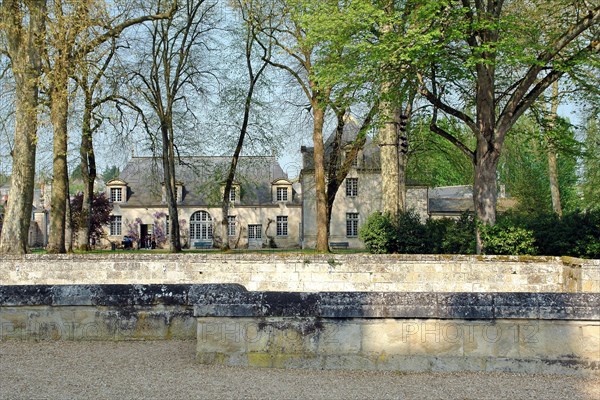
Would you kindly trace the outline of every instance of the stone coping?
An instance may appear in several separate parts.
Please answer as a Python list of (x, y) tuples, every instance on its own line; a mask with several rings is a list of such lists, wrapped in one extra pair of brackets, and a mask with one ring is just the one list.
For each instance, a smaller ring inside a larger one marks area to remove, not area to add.
[(210, 293), (219, 293), (223, 295), (232, 291), (237, 292), (245, 292), (246, 290), (243, 286), (235, 284), (201, 284), (197, 285), (189, 284), (141, 284), (137, 285), (119, 284), (101, 284), (99, 285), (12, 285), (0, 286), (0, 306), (34, 306), (38, 305), (55, 306), (141, 306), (164, 305), (194, 305), (201, 299), (210, 298)]
[(194, 317), (309, 317), (332, 318), (412, 318), (435, 319), (516, 319), (569, 320), (600, 320), (600, 293), (511, 293), (505, 292), (481, 293), (389, 292), (251, 292), (236, 284), (220, 284), (174, 285), (46, 285), (0, 286), (0, 306), (98, 306), (121, 307), (165, 305), (177, 305), (194, 306)]
[(578, 266), (587, 265), (600, 266), (600, 260), (575, 258), (576, 257), (489, 255), (430, 254), (380, 254), (358, 253), (330, 253), (324, 254), (312, 253), (271, 251), (251, 252), (235, 251), (223, 253), (217, 250), (202, 252), (187, 252), (175, 254), (165, 253), (143, 253), (132, 250), (131, 252), (107, 253), (96, 254), (92, 253), (82, 254), (36, 254), (14, 255), (3, 255), (0, 262), (31, 261), (62, 261), (99, 260), (105, 261), (154, 260), (204, 262), (213, 260), (236, 261), (260, 261), (283, 260), (312, 260), (316, 262), (323, 262), (353, 260), (359, 257), (368, 261), (395, 262), (400, 261), (431, 262), (450, 261), (473, 262), (504, 262), (539, 263), (558, 262), (572, 266)]

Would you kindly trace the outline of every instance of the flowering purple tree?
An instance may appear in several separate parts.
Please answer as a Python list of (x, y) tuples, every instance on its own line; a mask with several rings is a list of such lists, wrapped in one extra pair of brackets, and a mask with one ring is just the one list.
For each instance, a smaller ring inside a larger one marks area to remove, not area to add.
[(141, 218), (137, 217), (132, 223), (128, 220), (125, 221), (125, 225), (127, 230), (126, 235), (136, 242), (139, 243), (140, 237), (140, 231), (139, 227), (142, 223), (142, 222)]
[[(161, 246), (167, 242), (166, 229), (165, 231), (166, 221), (166, 213), (162, 212), (157, 212), (153, 214), (154, 219), (153, 232), (155, 241), (157, 246)], [(163, 221), (164, 218), (164, 223)]]

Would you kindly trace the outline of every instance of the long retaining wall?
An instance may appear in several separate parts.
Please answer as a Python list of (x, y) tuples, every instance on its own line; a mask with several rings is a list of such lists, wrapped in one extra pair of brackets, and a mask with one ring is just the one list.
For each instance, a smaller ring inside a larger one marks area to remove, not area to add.
[(509, 293), (355, 292), (251, 292), (239, 285), (12, 285), (0, 287), (0, 340), (94, 340), (197, 339), (196, 356), (199, 363), (264, 367), (421, 371), (501, 371), (574, 374), (600, 374), (600, 293)]
[(0, 285), (133, 284), (211, 284), (230, 283), (241, 284), (249, 290), (308, 292), (331, 291), (440, 292), (600, 292), (600, 260), (586, 260), (567, 257), (468, 256), (448, 255), (384, 255), (350, 254), (319, 255), (279, 253), (229, 253), (145, 254), (133, 252), (129, 254), (47, 255), (3, 256), (0, 262)]
[(345, 369), (411, 371), (504, 371), (534, 373), (598, 374), (600, 370), (600, 294), (516, 293), (309, 293), (229, 291), (203, 300), (194, 310), (198, 323), (197, 346), (197, 361), (207, 364), (283, 368)]

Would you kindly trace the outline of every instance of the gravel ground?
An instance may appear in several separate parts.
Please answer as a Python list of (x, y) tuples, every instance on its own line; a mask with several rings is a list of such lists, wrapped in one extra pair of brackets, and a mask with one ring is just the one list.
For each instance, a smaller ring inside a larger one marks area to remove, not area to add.
[(600, 377), (580, 378), (565, 376), (528, 375), (502, 373), (429, 373), (407, 374), (375, 372), (252, 369), (202, 366), (194, 363), (195, 341), (121, 342), (34, 342), (0, 341), (0, 399), (191, 399), (196, 398), (219, 399), (463, 399), (600, 399)]

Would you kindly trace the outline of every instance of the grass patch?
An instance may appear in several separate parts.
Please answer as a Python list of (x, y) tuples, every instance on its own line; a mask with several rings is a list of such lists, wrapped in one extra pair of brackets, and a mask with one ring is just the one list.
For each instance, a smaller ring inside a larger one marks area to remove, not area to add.
[[(203, 254), (276, 254), (296, 254), (315, 255), (322, 254), (313, 249), (231, 249), (227, 251), (223, 251), (215, 248), (213, 249), (184, 249), (181, 253), (188, 254), (194, 254), (198, 253)], [(150, 249), (128, 250), (118, 249), (114, 250), (106, 249), (97, 249), (88, 251), (74, 250), (72, 254), (172, 254), (166, 249)], [(363, 254), (368, 253), (365, 249), (342, 249), (323, 254)], [(45, 248), (34, 248), (30, 250), (30, 254), (48, 254)]]

